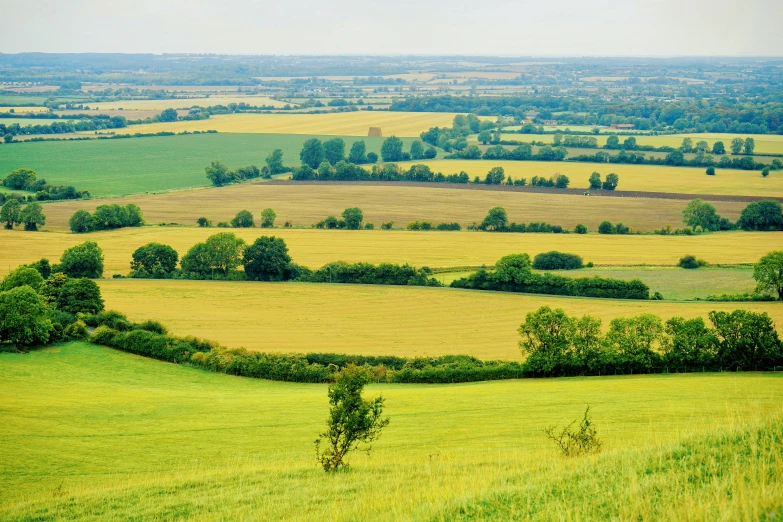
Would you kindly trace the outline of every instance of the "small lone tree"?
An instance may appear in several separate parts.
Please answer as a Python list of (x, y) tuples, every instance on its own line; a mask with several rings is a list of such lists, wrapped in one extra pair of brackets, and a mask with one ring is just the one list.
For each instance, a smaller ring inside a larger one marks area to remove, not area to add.
[(548, 438), (555, 442), (562, 452), (565, 457), (573, 457), (591, 453), (596, 453), (600, 451), (602, 444), (597, 435), (597, 431), (589, 417), (590, 406), (587, 406), (582, 420), (576, 429), (572, 428), (577, 421), (573, 421), (557, 433), (555, 425), (549, 427), (544, 430)]
[(347, 208), (343, 211), (342, 216), (346, 224), (346, 228), (353, 230), (357, 230), (361, 228), (361, 224), (363, 220), (363, 213), (361, 209), (357, 207), (353, 207), (351, 208)]
[[(361, 395), (364, 387), (369, 381), (367, 372), (360, 367), (348, 366), (338, 373), (334, 383), (330, 384), (328, 392), (330, 411), (327, 422), (328, 428), (315, 441), (316, 459), (326, 472), (333, 472), (346, 467), (345, 456), (361, 444), (368, 444), (379, 437), (382, 429), (390, 423), (388, 418), (382, 418), (384, 399), (380, 396), (370, 400), (363, 399)], [(367, 446), (366, 451), (371, 450)]]
[(247, 210), (242, 210), (231, 220), (231, 226), (235, 228), (252, 228), (254, 225), (254, 219), (252, 213)]
[(274, 226), (274, 222), (277, 216), (274, 210), (270, 208), (265, 208), (261, 213), (261, 228), (270, 228)]

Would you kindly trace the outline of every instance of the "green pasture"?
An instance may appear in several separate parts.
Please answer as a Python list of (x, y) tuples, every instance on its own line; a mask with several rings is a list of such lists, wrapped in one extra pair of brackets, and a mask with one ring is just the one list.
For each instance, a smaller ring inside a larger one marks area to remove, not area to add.
[[(758, 520), (761, 512), (781, 508), (783, 465), (779, 448), (783, 402), (783, 374), (704, 374), (520, 380), (451, 385), (370, 385), (367, 395), (383, 394), (391, 422), (370, 453), (351, 454), (349, 471), (330, 476), (316, 466), (312, 443), (325, 424), (327, 412), (327, 385), (274, 382), (235, 377), (159, 362), (83, 343), (71, 343), (24, 354), (0, 353), (0, 463), (0, 520), (385, 520), (520, 519), (559, 520), (599, 518), (624, 519)], [(604, 449), (600, 455), (567, 460), (560, 456), (541, 431), (548, 425), (566, 423), (580, 416), (589, 402)]]
[[(314, 136), (271, 134), (240, 134), (227, 133), (102, 140), (19, 143), (0, 147), (0, 178), (18, 168), (30, 168), (50, 183), (72, 185), (81, 190), (89, 190), (94, 197), (115, 196), (147, 192), (155, 192), (205, 186), (209, 184), (203, 169), (213, 160), (220, 160), (231, 169), (252, 164), (262, 167), (266, 156), (275, 149), (282, 149), (284, 164), (292, 166), (300, 166), (299, 153), (304, 142)], [(345, 138), (347, 155), (353, 142), (362, 138), (367, 145), (367, 152), (379, 153), (384, 137), (365, 137), (361, 138)], [(413, 139), (403, 139), (407, 149)], [(323, 140), (331, 137), (317, 136)]]

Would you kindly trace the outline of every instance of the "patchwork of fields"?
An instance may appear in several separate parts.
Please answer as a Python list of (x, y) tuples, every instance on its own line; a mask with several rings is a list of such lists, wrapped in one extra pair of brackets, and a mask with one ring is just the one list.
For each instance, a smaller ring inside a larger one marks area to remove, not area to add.
[[(159, 194), (139, 194), (110, 201), (119, 204), (135, 203), (141, 207), (148, 224), (175, 223), (194, 226), (199, 217), (206, 217), (214, 222), (230, 221), (240, 209), (247, 209), (257, 216), (263, 208), (274, 208), (278, 225), (289, 221), (295, 226), (309, 226), (329, 215), (339, 216), (343, 209), (358, 206), (363, 210), (365, 221), (378, 226), (391, 220), (395, 227), (402, 228), (414, 221), (457, 222), (466, 227), (475, 222), (480, 223), (490, 208), (500, 205), (506, 209), (510, 220), (516, 222), (546, 222), (570, 229), (581, 222), (594, 232), (602, 221), (621, 222), (636, 231), (653, 231), (669, 224), (676, 228), (682, 227), (682, 211), (688, 203), (684, 200), (610, 197), (586, 197), (570, 194), (470, 190), (447, 184), (436, 186), (406, 186), (399, 184), (320, 183), (316, 184), (271, 184), (262, 182), (207, 189), (175, 191)], [(97, 199), (51, 203), (46, 205), (47, 230), (68, 231), (68, 218), (78, 209), (92, 210), (107, 201)], [(736, 220), (747, 203), (715, 200), (714, 205), (721, 216)]]
[(228, 346), (268, 352), (324, 352), (375, 355), (422, 356), (465, 354), (484, 359), (518, 360), (522, 358), (517, 346), (517, 329), (527, 314), (544, 305), (563, 308), (571, 315), (591, 314), (602, 319), (605, 329), (613, 317), (652, 313), (667, 319), (673, 316), (706, 317), (710, 310), (732, 311), (739, 308), (768, 313), (783, 333), (783, 303), (733, 303), (646, 301), (573, 298), (422, 287), (288, 283), (251, 283), (195, 281), (104, 280), (99, 283), (107, 308), (121, 311), (136, 321), (151, 319), (160, 321), (175, 333), (212, 339)]
[[(480, 232), (392, 231), (357, 231), (305, 229), (268, 229), (230, 229), (249, 243), (263, 235), (274, 235), (284, 239), (295, 262), (315, 269), (331, 261), (408, 263), (415, 266), (454, 267), (492, 265), (502, 256), (514, 253), (536, 254), (553, 250), (578, 254), (598, 265), (675, 265), (684, 254), (692, 254), (713, 264), (756, 263), (758, 259), (783, 241), (783, 233), (735, 232), (697, 236), (538, 234), (523, 234)], [(34, 262), (43, 256), (55, 262), (65, 249), (85, 241), (95, 241), (103, 249), (105, 260), (105, 275), (127, 274), (132, 253), (137, 248), (153, 241), (171, 245), (182, 257), (191, 246), (224, 229), (160, 227), (147, 226), (86, 234), (58, 233), (30, 233), (0, 230), (1, 275), (21, 264)]]
[(266, 96), (257, 96), (249, 95), (245, 96), (233, 95), (212, 95), (207, 97), (198, 96), (185, 98), (140, 100), (127, 100), (111, 102), (98, 102), (89, 106), (94, 110), (115, 110), (119, 109), (132, 110), (164, 110), (168, 108), (184, 109), (196, 106), (203, 107), (222, 105), (246, 103), (247, 105), (281, 107), (285, 106), (286, 102), (281, 102)]

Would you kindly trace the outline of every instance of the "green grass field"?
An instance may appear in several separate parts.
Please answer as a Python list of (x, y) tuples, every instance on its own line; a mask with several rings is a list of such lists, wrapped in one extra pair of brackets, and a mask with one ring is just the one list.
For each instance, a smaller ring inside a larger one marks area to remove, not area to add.
[[(231, 168), (254, 164), (262, 168), (266, 157), (272, 150), (280, 148), (284, 151), (284, 163), (293, 166), (300, 165), (299, 155), (303, 142), (314, 136), (271, 134), (211, 134), (127, 139), (25, 143), (20, 143), (9, 146), (0, 146), (0, 178), (18, 168), (30, 168), (50, 183), (74, 185), (77, 189), (90, 191), (93, 197), (163, 191), (210, 185), (203, 169), (213, 160), (220, 160)], [(368, 151), (379, 153), (383, 138), (364, 137)], [(357, 138), (346, 138), (346, 153)]]
[[(534, 519), (754, 520), (783, 507), (783, 459), (779, 450), (783, 404), (783, 374), (708, 374), (502, 381), (459, 385), (370, 385), (368, 395), (383, 394), (391, 423), (369, 453), (350, 455), (351, 470), (330, 477), (315, 465), (312, 442), (324, 426), (327, 412), (326, 386), (263, 381), (210, 373), (151, 360), (77, 342), (27, 354), (0, 354), (3, 422), (0, 426), (0, 519), (5, 520), (372, 520)], [(560, 457), (541, 431), (544, 427), (577, 419), (588, 402), (605, 449), (597, 456), (567, 460)]]

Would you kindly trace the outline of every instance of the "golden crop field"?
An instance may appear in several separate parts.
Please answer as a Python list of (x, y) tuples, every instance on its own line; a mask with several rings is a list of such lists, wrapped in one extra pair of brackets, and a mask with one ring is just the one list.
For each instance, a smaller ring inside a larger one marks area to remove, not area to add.
[(762, 177), (760, 171), (750, 171), (718, 169), (716, 176), (707, 176), (702, 168), (614, 164), (603, 164), (568, 162), (506, 161), (478, 160), (436, 160), (426, 162), (434, 171), (449, 174), (464, 171), (472, 177), (477, 175), (483, 178), (491, 168), (500, 166), (504, 168), (506, 176), (510, 175), (515, 179), (525, 177), (529, 181), (534, 176), (543, 176), (548, 178), (557, 173), (570, 177), (570, 188), (585, 188), (589, 186), (588, 179), (592, 172), (597, 171), (604, 177), (611, 172), (619, 176), (618, 191), (632, 191), (755, 196), (783, 196), (783, 171), (772, 172), (767, 178)]
[[(722, 141), (729, 152), (732, 139), (739, 137), (743, 139), (753, 137), (755, 144), (755, 152), (767, 154), (783, 154), (783, 135), (751, 135), (706, 133), (704, 134), (684, 134), (653, 136), (635, 135), (638, 144), (644, 146), (653, 146), (658, 147), (667, 146), (677, 148), (681, 146), (684, 138), (690, 137), (695, 145), (698, 141), (706, 141), (711, 148), (716, 141)], [(528, 142), (533, 140), (553, 143), (553, 135), (536, 135), (512, 133), (502, 134), (502, 139)], [(599, 146), (604, 146), (608, 137), (606, 134), (601, 134), (596, 137)], [(574, 130), (585, 130), (580, 125), (569, 126), (560, 126), (563, 130), (567, 128)], [(621, 143), (630, 136), (620, 135), (619, 138)], [(585, 149), (585, 153), (591, 153), (589, 149)]]
[(49, 109), (47, 107), (37, 106), (30, 107), (0, 107), (0, 112), (5, 113), (9, 113), (12, 111), (15, 113), (34, 113), (49, 112)]
[[(368, 453), (357, 451), (349, 455), (350, 471), (326, 476), (314, 460), (313, 439), (324, 429), (327, 411), (327, 385), (278, 382), (216, 374), (157, 361), (83, 343), (71, 343), (20, 354), (2, 353), (3, 428), (0, 432), (0, 520), (262, 520), (331, 521), (384, 520), (486, 520), (482, 509), (492, 509), (500, 520), (593, 520), (610, 518), (614, 520), (760, 520), (779, 505), (783, 487), (779, 442), (783, 381), (778, 374), (739, 373), (518, 380), (443, 385), (369, 384), (366, 397), (384, 396), (384, 415), (392, 420)], [(587, 403), (604, 448), (600, 455), (564, 460), (543, 433), (544, 427), (571, 422), (582, 414)]]
[(614, 317), (654, 312), (665, 320), (673, 316), (706, 318), (708, 311), (744, 309), (768, 313), (783, 333), (783, 303), (730, 303), (643, 301), (555, 297), (444, 288), (404, 287), (368, 285), (147, 280), (100, 280), (99, 284), (107, 309), (119, 310), (135, 321), (155, 319), (175, 333), (212, 339), (228, 346), (268, 352), (322, 352), (373, 355), (426, 356), (465, 354), (485, 359), (520, 360), (517, 329), (527, 313), (545, 305), (562, 308), (572, 315), (590, 314), (602, 318), (604, 329)]
[[(682, 211), (688, 202), (683, 200), (603, 197), (586, 197), (574, 195), (458, 189), (446, 185), (442, 187), (353, 184), (278, 185), (263, 183), (255, 183), (216, 188), (195, 189), (157, 194), (141, 194), (116, 199), (57, 202), (45, 205), (48, 230), (68, 231), (68, 219), (78, 209), (94, 210), (97, 205), (108, 203), (126, 204), (131, 202), (140, 206), (148, 223), (176, 223), (193, 226), (201, 215), (215, 222), (230, 221), (239, 210), (247, 209), (257, 216), (263, 208), (273, 208), (277, 214), (277, 224), (292, 221), (294, 226), (309, 226), (329, 215), (339, 216), (345, 208), (357, 206), (363, 210), (366, 221), (378, 226), (392, 220), (401, 229), (412, 221), (457, 222), (464, 227), (482, 220), (490, 208), (500, 205), (506, 209), (512, 221), (529, 223), (543, 221), (570, 229), (581, 222), (594, 232), (603, 220), (620, 221), (634, 230), (651, 231), (669, 224), (676, 228), (682, 226)], [(736, 220), (746, 203), (717, 201), (712, 202), (721, 216)]]
[(135, 125), (124, 129), (130, 133), (151, 133), (163, 131), (175, 132), (217, 130), (218, 132), (296, 134), (351, 136), (367, 136), (370, 127), (381, 127), (384, 136), (419, 137), (420, 133), (436, 126), (451, 126), (455, 113), (421, 113), (358, 111), (321, 114), (242, 114), (218, 115), (206, 120)]
[(249, 105), (283, 107), (287, 103), (278, 101), (266, 96), (249, 95), (245, 96), (237, 95), (212, 95), (183, 98), (169, 99), (135, 100), (124, 100), (112, 102), (97, 102), (89, 105), (91, 109), (106, 110), (116, 110), (121, 108), (125, 110), (164, 110), (168, 108), (189, 108), (195, 106), (207, 107), (211, 106), (245, 103)]
[(151, 241), (171, 245), (182, 257), (191, 246), (218, 232), (231, 231), (250, 243), (262, 235), (274, 235), (284, 239), (295, 262), (314, 269), (332, 261), (409, 263), (415, 266), (450, 267), (492, 265), (502, 256), (514, 253), (536, 254), (553, 250), (578, 254), (597, 265), (675, 265), (683, 255), (692, 254), (713, 264), (756, 263), (764, 254), (783, 245), (783, 232), (732, 232), (695, 236), (538, 234), (523, 234), (480, 232), (392, 231), (360, 231), (301, 229), (234, 229), (161, 227), (149, 226), (85, 234), (34, 232), (0, 230), (0, 276), (22, 264), (30, 263), (44, 257), (56, 262), (65, 249), (86, 241), (95, 241), (103, 249), (105, 258), (105, 276), (128, 273), (132, 252)]

